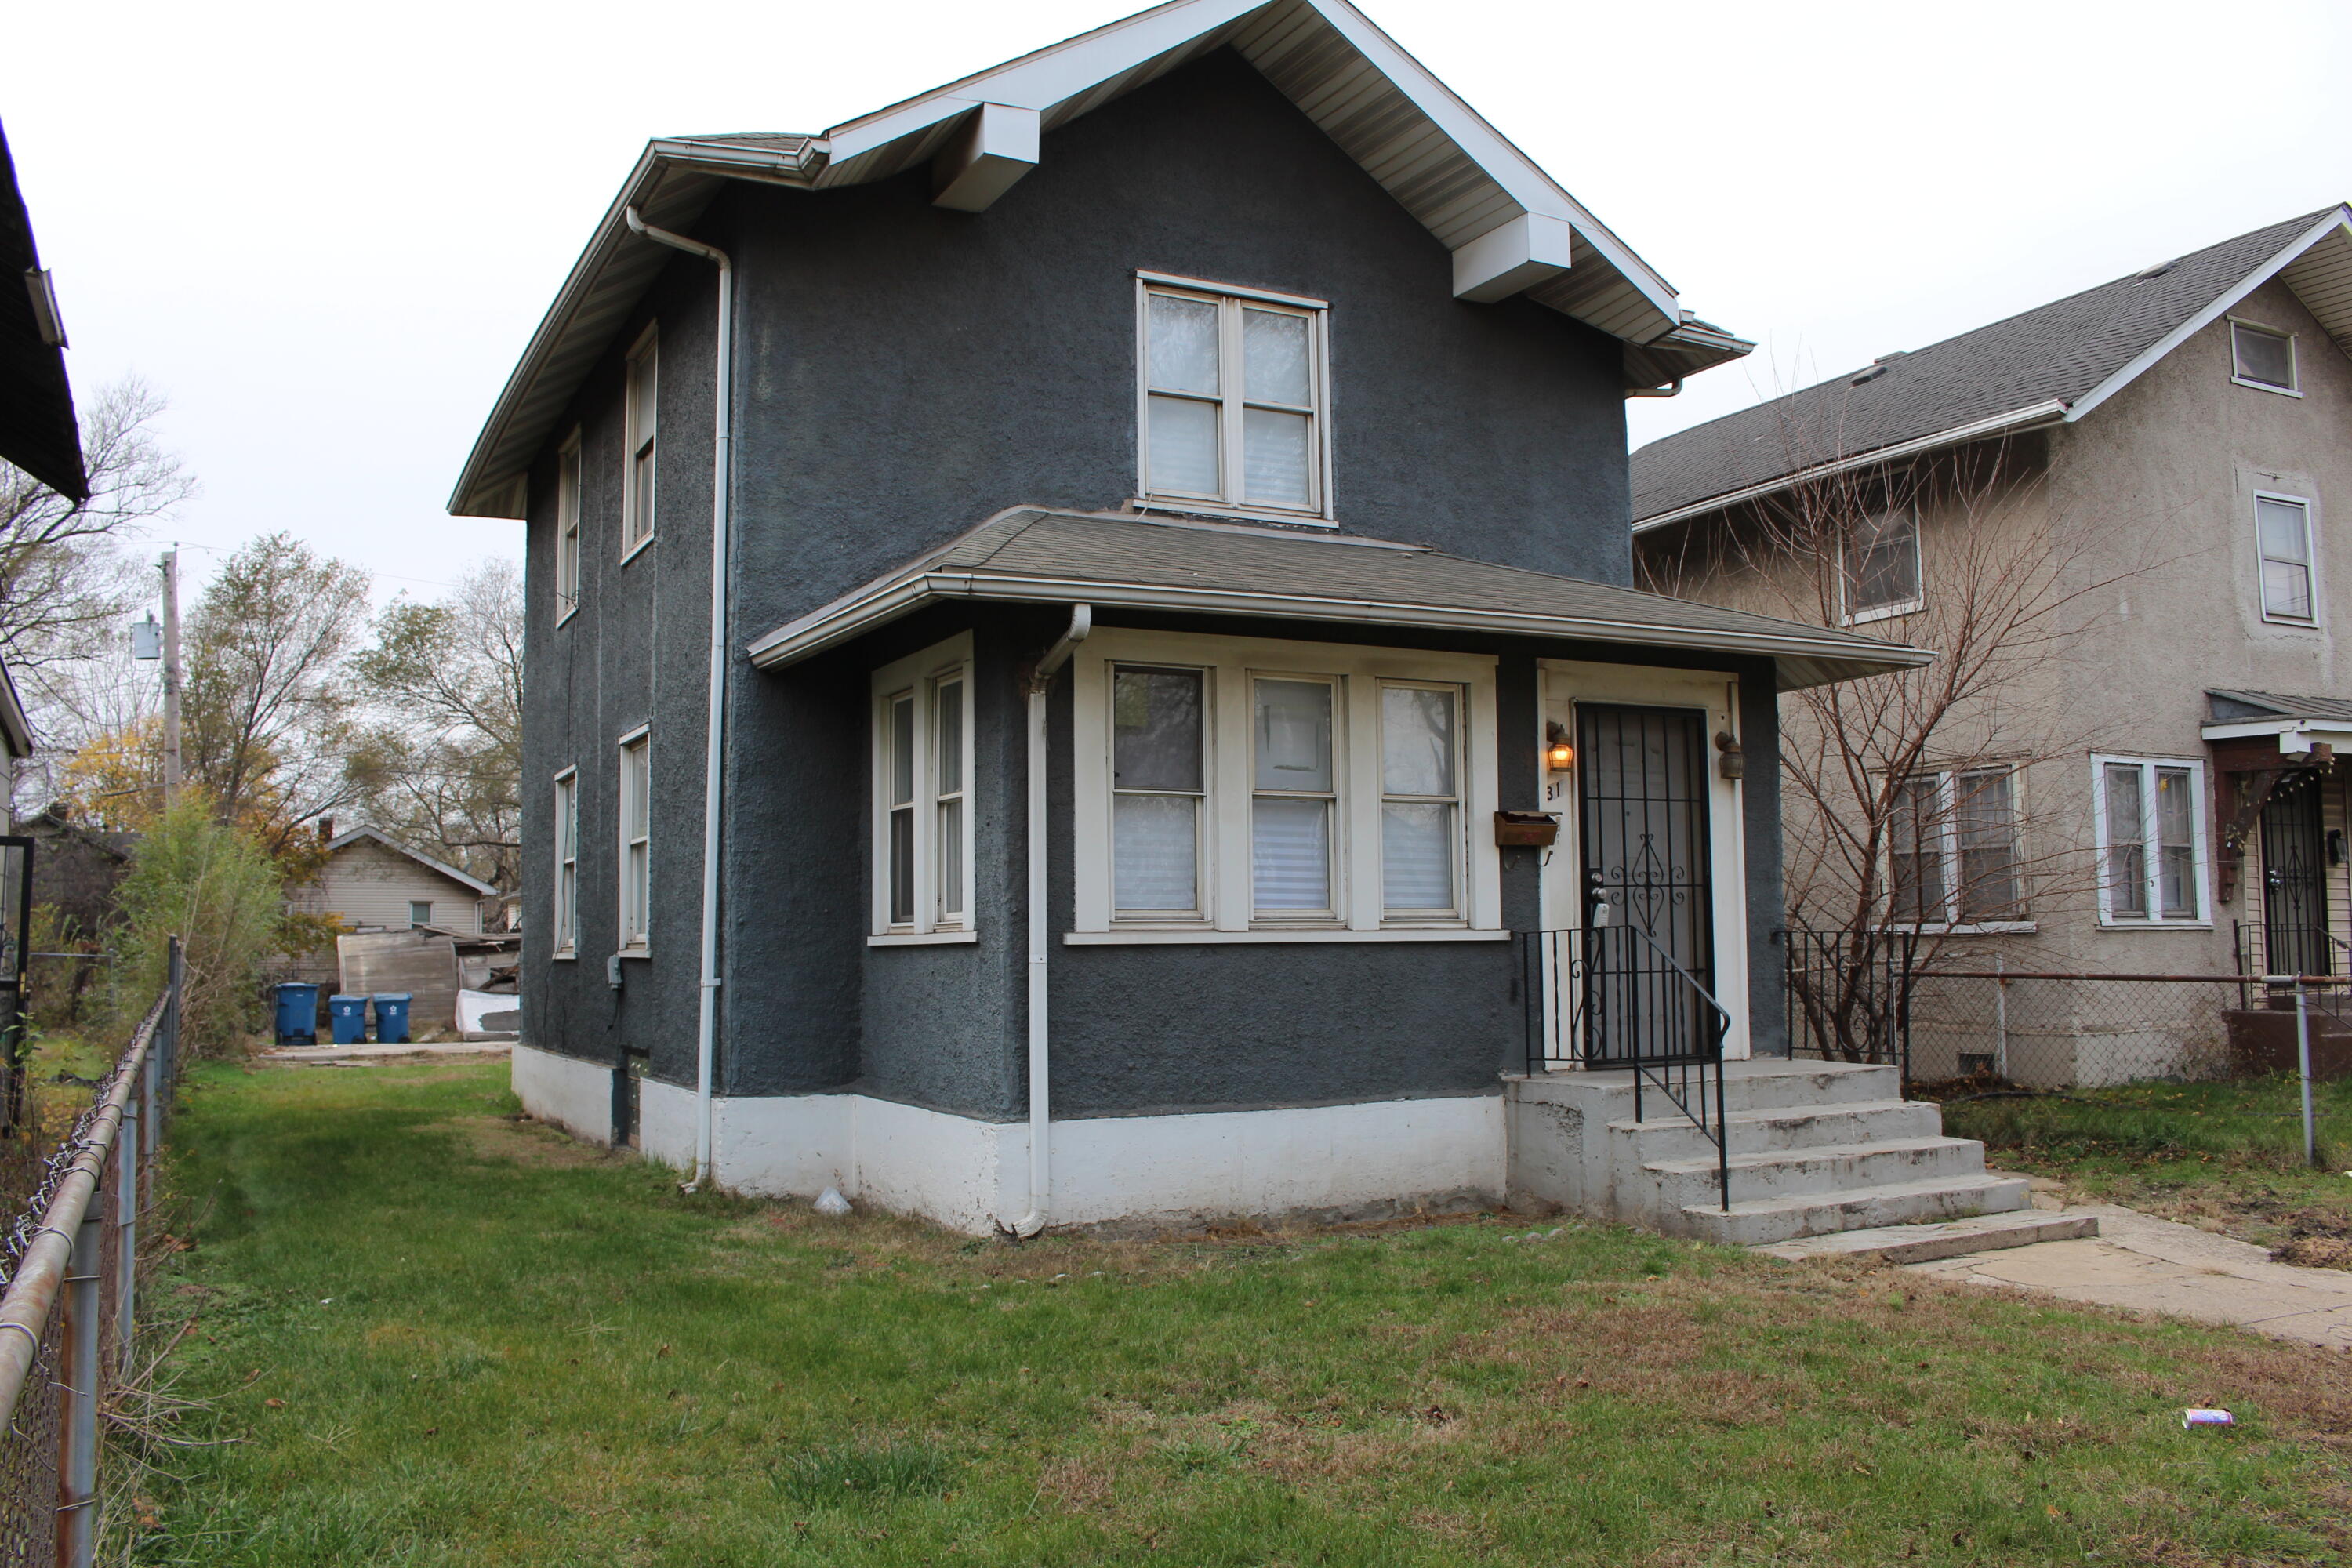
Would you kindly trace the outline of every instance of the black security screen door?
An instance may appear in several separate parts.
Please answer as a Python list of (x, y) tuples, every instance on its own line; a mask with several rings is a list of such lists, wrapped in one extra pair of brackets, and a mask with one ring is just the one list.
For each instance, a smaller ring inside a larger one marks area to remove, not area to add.
[(2325, 874), (2326, 861), (2319, 773), (2305, 773), (2281, 782), (2264, 805), (2261, 821), (2267, 968), (2273, 974), (2325, 974), (2333, 973)]
[[(1687, 984), (1672, 973), (1676, 964), (1701, 986), (1713, 988), (1706, 752), (1703, 713), (1687, 710), (1580, 703), (1577, 750), (1588, 959), (1584, 1051), (1588, 1059), (1670, 1059), (1706, 1054), (1704, 1011), (1684, 1005)], [(1649, 942), (1611, 936), (1628, 928), (1646, 933)]]

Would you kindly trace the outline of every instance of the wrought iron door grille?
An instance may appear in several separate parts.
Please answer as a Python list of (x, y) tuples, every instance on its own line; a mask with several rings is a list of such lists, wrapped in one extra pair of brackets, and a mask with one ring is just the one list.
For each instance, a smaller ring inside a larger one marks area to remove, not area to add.
[(2326, 858), (2318, 777), (2308, 773), (2282, 782), (2263, 807), (2261, 826), (2267, 968), (2271, 973), (2319, 975), (2336, 973), (2334, 943), (2330, 939), (2326, 881)]

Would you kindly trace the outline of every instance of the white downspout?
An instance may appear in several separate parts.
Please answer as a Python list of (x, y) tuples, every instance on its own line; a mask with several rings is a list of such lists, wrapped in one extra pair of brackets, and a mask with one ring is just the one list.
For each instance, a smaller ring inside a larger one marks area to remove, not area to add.
[(1049, 941), (1048, 904), (1047, 694), (1055, 675), (1091, 629), (1091, 605), (1074, 604), (1068, 628), (1038, 662), (1027, 686), (1027, 875), (1028, 946), (1027, 987), (1030, 1210), (1009, 1227), (1013, 1235), (1025, 1237), (1039, 1234), (1047, 1224), (1050, 1198), (1050, 1063), (1047, 994)]
[(635, 205), (624, 211), (628, 229), (644, 237), (713, 262), (718, 269), (715, 366), (714, 453), (709, 662), (699, 985), (697, 1051), (697, 1138), (694, 1173), (684, 1189), (692, 1193), (711, 1177), (713, 1169), (713, 1088), (717, 999), (720, 983), (718, 968), (721, 825), (728, 629), (731, 442), (732, 267), (725, 251), (645, 223)]

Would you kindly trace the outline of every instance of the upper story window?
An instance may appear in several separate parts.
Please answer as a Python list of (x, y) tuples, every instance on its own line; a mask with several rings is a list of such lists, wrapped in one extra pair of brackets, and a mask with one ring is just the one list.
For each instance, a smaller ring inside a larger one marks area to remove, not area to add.
[(558, 453), (557, 540), (555, 571), (558, 624), (569, 618), (578, 608), (581, 591), (582, 468), (580, 433), (575, 429)]
[(556, 777), (554, 788), (554, 832), (556, 857), (552, 927), (554, 956), (568, 957), (576, 952), (578, 913), (578, 778), (576, 770), (567, 769)]
[(2114, 925), (2198, 924), (2209, 919), (2205, 900), (2205, 844), (2201, 763), (2192, 760), (2147, 760), (2103, 756), (2093, 759), (2097, 776), (2094, 805), (2097, 844), (2102, 862), (2100, 912), (2103, 923)]
[(967, 632), (874, 673), (874, 877), (872, 932), (879, 940), (971, 940), (975, 880), (971, 845), (973, 763), (971, 637)]
[(642, 729), (620, 742), (620, 942), (623, 952), (643, 954), (649, 947), (650, 901), (650, 734)]
[(1900, 925), (1977, 928), (2016, 924), (2026, 918), (2021, 883), (2015, 771), (2002, 766), (1911, 775), (1900, 781), (1889, 822), (1889, 878), (1893, 919)]
[(2299, 396), (2294, 336), (2233, 319), (2231, 324), (2233, 363), (2233, 379), (2240, 384)]
[(1318, 301), (1146, 275), (1139, 284), (1142, 490), (1146, 500), (1290, 517), (1328, 518), (1327, 306)]
[(624, 417), (625, 446), (623, 488), (622, 548), (625, 559), (653, 538), (656, 516), (656, 437), (658, 421), (657, 330), (649, 324), (628, 355)]
[(1845, 622), (1852, 624), (1915, 612), (1924, 604), (1919, 523), (1916, 508), (1906, 505), (1863, 521), (1847, 538), (1843, 548), (1842, 578)]
[(2309, 503), (2301, 498), (2257, 494), (2255, 507), (2263, 616), (2268, 620), (2311, 624), (2316, 620), (2314, 584), (2314, 557)]

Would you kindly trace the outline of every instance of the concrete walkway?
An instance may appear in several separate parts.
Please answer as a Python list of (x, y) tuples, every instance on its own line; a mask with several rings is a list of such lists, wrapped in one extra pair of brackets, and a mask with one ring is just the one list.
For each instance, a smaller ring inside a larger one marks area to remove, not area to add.
[(2057, 1240), (1904, 1265), (1907, 1271), (1988, 1286), (2041, 1291), (2073, 1300), (2172, 1314), (2326, 1346), (2352, 1350), (2352, 1271), (2301, 1268), (2272, 1262), (2263, 1247), (2113, 1205), (2084, 1205), (2059, 1209), (2057, 1215), (2096, 1217), (2096, 1238)]

